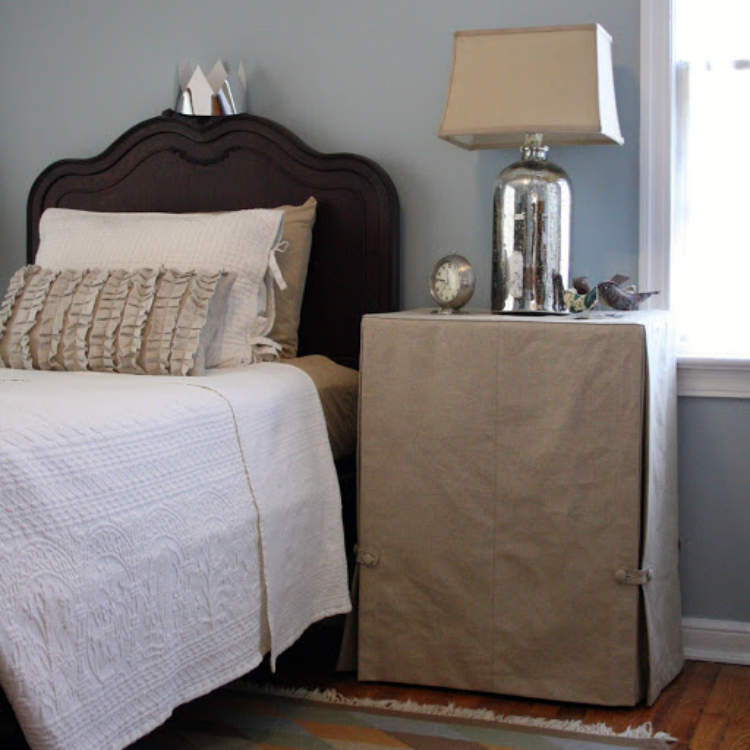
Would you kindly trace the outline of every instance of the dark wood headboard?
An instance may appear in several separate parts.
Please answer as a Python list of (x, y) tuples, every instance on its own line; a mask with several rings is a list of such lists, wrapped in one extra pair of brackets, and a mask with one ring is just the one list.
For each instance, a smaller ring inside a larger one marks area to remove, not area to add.
[(358, 366), (360, 319), (364, 313), (397, 310), (399, 303), (399, 207), (396, 189), (386, 172), (370, 159), (354, 154), (323, 154), (316, 152), (285, 128), (265, 118), (248, 115), (225, 117), (188, 117), (169, 112), (134, 126), (96, 158), (59, 160), (41, 173), (30, 190), (27, 213), (28, 262), (33, 262), (39, 242), (39, 219), (45, 208), (53, 206), (98, 211), (137, 211), (192, 212), (274, 207), (285, 204), (300, 204), (314, 194), (318, 207), (300, 329), (300, 354), (320, 353), (349, 366)]

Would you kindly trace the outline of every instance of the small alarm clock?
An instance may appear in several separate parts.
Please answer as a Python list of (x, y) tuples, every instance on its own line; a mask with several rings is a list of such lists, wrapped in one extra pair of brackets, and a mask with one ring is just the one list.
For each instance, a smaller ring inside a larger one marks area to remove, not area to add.
[(437, 261), (430, 277), (429, 284), (429, 290), (432, 297), (440, 308), (438, 312), (448, 314), (455, 313), (471, 299), (475, 288), (475, 275), (470, 262), (463, 256), (456, 254), (450, 254)]

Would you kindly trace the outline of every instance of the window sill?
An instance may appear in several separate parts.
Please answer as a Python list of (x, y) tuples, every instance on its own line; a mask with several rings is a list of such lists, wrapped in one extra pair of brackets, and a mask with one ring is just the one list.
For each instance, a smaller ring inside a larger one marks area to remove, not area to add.
[(690, 397), (731, 398), (750, 399), (750, 359), (720, 359), (685, 357), (678, 357), (678, 396)]

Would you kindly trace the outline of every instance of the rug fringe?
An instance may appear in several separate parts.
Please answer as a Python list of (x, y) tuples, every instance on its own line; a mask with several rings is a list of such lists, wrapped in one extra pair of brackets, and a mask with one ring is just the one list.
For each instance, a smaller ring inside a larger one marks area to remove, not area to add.
[(569, 720), (547, 719), (526, 716), (498, 714), (488, 709), (473, 709), (457, 706), (452, 702), (446, 705), (418, 703), (410, 699), (406, 701), (387, 699), (377, 699), (348, 697), (331, 688), (323, 689), (287, 688), (264, 684), (258, 684), (241, 680), (228, 686), (281, 697), (305, 699), (320, 702), (367, 708), (377, 708), (430, 715), (482, 720), (562, 731), (576, 732), (606, 737), (614, 737), (632, 739), (655, 739), (671, 742), (677, 741), (676, 737), (661, 731), (654, 733), (652, 722), (646, 722), (636, 727), (628, 726), (623, 732), (616, 732), (605, 723), (586, 724), (580, 720)]

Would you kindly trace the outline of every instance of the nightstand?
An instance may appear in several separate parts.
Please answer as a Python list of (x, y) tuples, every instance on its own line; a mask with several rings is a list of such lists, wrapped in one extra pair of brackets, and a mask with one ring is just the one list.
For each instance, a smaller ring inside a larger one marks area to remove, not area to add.
[(359, 458), (359, 576), (358, 674), (360, 679), (421, 684), (608, 705), (631, 705), (646, 697), (650, 703), (681, 669), (680, 600), (677, 566), (676, 371), (669, 317), (663, 313), (631, 313), (580, 320), (564, 317), (518, 317), (471, 314), (448, 316), (417, 312), (365, 316), (362, 327)]

